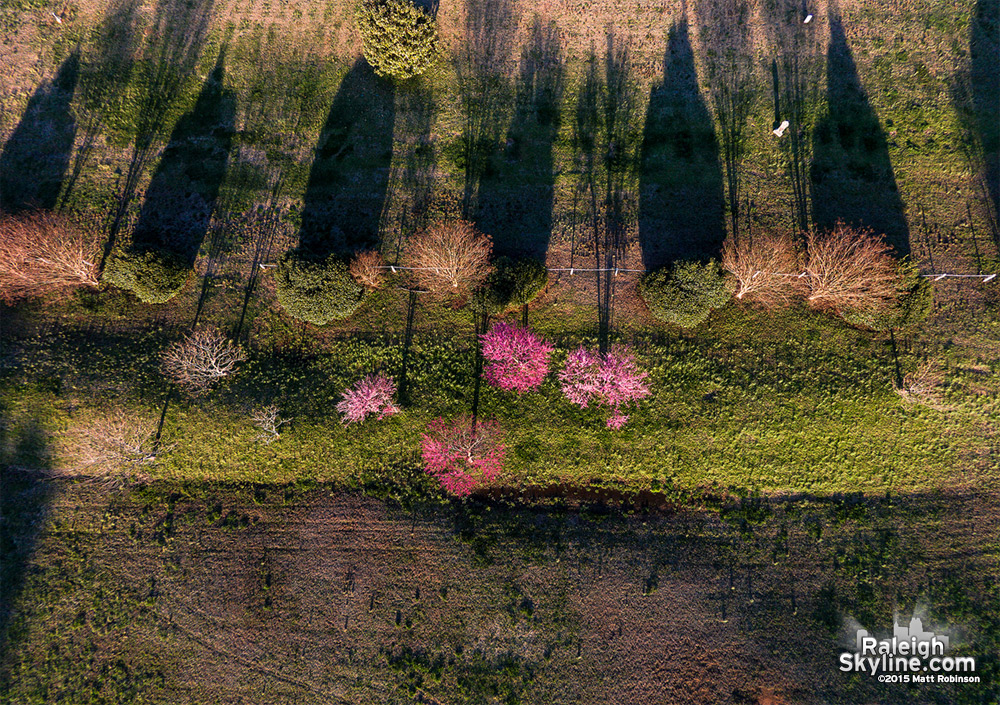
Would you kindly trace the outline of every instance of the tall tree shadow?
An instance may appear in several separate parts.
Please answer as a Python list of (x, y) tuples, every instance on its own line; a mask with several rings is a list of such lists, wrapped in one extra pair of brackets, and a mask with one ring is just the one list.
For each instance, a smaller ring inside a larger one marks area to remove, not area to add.
[(808, 10), (800, 0), (775, 0), (762, 4), (762, 19), (769, 36), (770, 51), (774, 57), (766, 64), (772, 77), (774, 109), (774, 129), (786, 120), (790, 123), (780, 140), (780, 150), (792, 189), (792, 221), (795, 228), (805, 232), (810, 226), (810, 166), (812, 157), (810, 136), (815, 122), (818, 103), (818, 88), (822, 67), (822, 51), (816, 33), (817, 22), (804, 23)]
[[(0, 653), (10, 653), (17, 640), (17, 635), (12, 627), (16, 600), (23, 589), (26, 573), (54, 491), (53, 483), (45, 477), (50, 464), (48, 439), (35, 422), (28, 422), (9, 437), (8, 416), (5, 409), (0, 406)], [(6, 692), (7, 673), (0, 669), (0, 692)]]
[(398, 263), (407, 237), (425, 224), (432, 194), (435, 158), (434, 146), (431, 140), (431, 130), (435, 109), (435, 99), (431, 85), (421, 78), (400, 86), (396, 93), (396, 104), (393, 164), (389, 179), (389, 185), (380, 229), (384, 235), (381, 243), (383, 256), (390, 262)]
[(165, 249), (183, 257), (190, 265), (194, 262), (207, 231), (227, 168), (234, 125), (235, 100), (231, 91), (223, 87), (225, 50), (219, 54), (215, 67), (204, 83), (193, 108), (178, 120), (150, 182), (133, 234), (133, 247)]
[(714, 124), (700, 92), (686, 17), (682, 17), (670, 28), (664, 60), (663, 81), (651, 89), (642, 143), (639, 231), (644, 267), (653, 270), (674, 260), (701, 258), (717, 255), (725, 237), (723, 181)]
[(127, 169), (122, 178), (116, 205), (111, 215), (108, 238), (103, 259), (109, 255), (125, 222), (139, 184), (164, 130), (166, 117), (180, 95), (185, 82), (192, 76), (208, 31), (214, 0), (160, 0), (155, 9), (142, 56), (134, 62), (129, 83), (136, 87), (135, 101), (128, 113), (126, 130), (131, 146), (131, 153)]
[(704, 60), (712, 106), (718, 125), (725, 169), (730, 230), (734, 238), (738, 238), (740, 230), (741, 172), (748, 141), (748, 118), (756, 102), (759, 90), (754, 74), (753, 41), (750, 33), (751, 7), (747, 0), (698, 0), (696, 7), (699, 38), (704, 50)]
[(544, 261), (551, 233), (554, 184), (553, 149), (560, 126), (560, 111), (564, 86), (562, 49), (555, 24), (544, 24), (537, 15), (533, 21), (528, 42), (521, 55), (514, 114), (503, 149), (479, 184), (476, 220), (482, 230), (493, 235), (495, 252), (500, 255), (530, 256)]
[(603, 353), (608, 349), (612, 325), (616, 275), (628, 244), (628, 224), (633, 217), (640, 144), (636, 126), (641, 117), (638, 88), (634, 80), (630, 48), (609, 29), (602, 67), (593, 48), (577, 101), (574, 128), (574, 144), (581, 178), (576, 188), (574, 212), (583, 221), (574, 227), (573, 258), (578, 249), (592, 251), (596, 279), (599, 347)]
[(986, 222), (996, 248), (1000, 251), (1000, 5), (994, 0), (978, 0), (969, 28), (970, 59), (959, 70), (952, 83), (952, 99), (963, 128), (962, 142), (970, 167), (974, 173), (975, 185), (982, 203)]
[(76, 121), (70, 106), (78, 81), (80, 62), (80, 49), (75, 49), (62, 63), (55, 77), (41, 85), (31, 97), (20, 121), (5, 144), (0, 157), (0, 209), (10, 213), (37, 208), (49, 210), (55, 207), (69, 163), (76, 134)]
[(982, 146), (984, 167), (983, 171), (988, 202), (992, 204), (992, 221), (993, 233), (998, 249), (1000, 249), (1000, 171), (1000, 5), (994, 0), (978, 0), (975, 14), (970, 27), (971, 69), (973, 96), (980, 142)]
[[(308, 61), (306, 49), (269, 35), (267, 41), (236, 39), (230, 52), (237, 62), (256, 66), (255, 82), (239, 103), (237, 121), (240, 129), (234, 137), (234, 146), (226, 179), (216, 207), (214, 236), (218, 236), (226, 248), (240, 239), (250, 246), (239, 317), (232, 330), (232, 337), (238, 339), (248, 333), (248, 322), (252, 317), (250, 305), (264, 272), (261, 266), (269, 261), (277, 237), (288, 230), (289, 175), (297, 166), (303, 122), (322, 99), (312, 87), (318, 84), (321, 70), (317, 64)], [(291, 67), (299, 71), (299, 80), (295, 82), (285, 80)], [(210, 258), (206, 279), (214, 273), (214, 258)]]
[(414, 324), (417, 302), (417, 291), (410, 290), (408, 296), (406, 327), (405, 325), (400, 368), (397, 376), (398, 388), (398, 399), (403, 406), (409, 406), (411, 402), (409, 376), (411, 354), (413, 338)]
[(811, 167), (811, 187), (813, 222), (819, 229), (831, 229), (839, 219), (857, 227), (869, 228), (882, 235), (901, 257), (910, 253), (908, 226), (889, 156), (886, 137), (858, 77), (857, 69), (843, 29), (842, 20), (831, 2), (830, 35), (827, 57), (827, 112), (817, 125), (813, 135), (813, 161)]
[(80, 115), (80, 137), (71, 171), (66, 180), (61, 199), (63, 204), (69, 201), (79, 178), (92, 153), (98, 136), (104, 131), (107, 114), (114, 98), (122, 94), (130, 79), (138, 56), (142, 36), (141, 9), (139, 0), (113, 0), (103, 20), (85, 46), (78, 89), (77, 109)]
[(394, 89), (391, 83), (378, 79), (365, 60), (359, 58), (345, 76), (334, 99), (319, 137), (304, 197), (300, 233), (300, 250), (310, 256), (322, 258), (334, 252), (344, 253), (372, 246), (378, 242), (380, 219), (386, 194), (393, 147)]
[(497, 162), (501, 156), (501, 142), (511, 121), (515, 98), (512, 77), (515, 39), (518, 22), (514, 0), (474, 0), (468, 4), (465, 25), (465, 40), (456, 62), (464, 118), (460, 163), (464, 171), (464, 186), (462, 204), (463, 218), (476, 221), (479, 215), (478, 194), (481, 182), (496, 176)]

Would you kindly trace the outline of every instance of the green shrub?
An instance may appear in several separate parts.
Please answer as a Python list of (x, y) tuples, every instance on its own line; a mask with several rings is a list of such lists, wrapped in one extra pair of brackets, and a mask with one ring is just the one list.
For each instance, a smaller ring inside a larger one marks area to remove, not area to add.
[(431, 16), (408, 0), (368, 0), (360, 5), (357, 12), (357, 20), (362, 38), (364, 56), (378, 76), (407, 79), (424, 73), (435, 60), (439, 51), (435, 20)]
[(898, 278), (896, 286), (896, 299), (886, 306), (862, 309), (850, 309), (841, 311), (841, 317), (851, 325), (876, 331), (887, 331), (891, 329), (903, 329), (917, 324), (926, 319), (933, 308), (933, 285), (929, 279), (920, 275), (918, 267), (912, 262), (904, 259), (898, 265)]
[(533, 259), (518, 259), (502, 256), (493, 261), (493, 270), (488, 276), (483, 285), (474, 295), (473, 304), (476, 309), (493, 315), (502, 313), (512, 308), (524, 306), (534, 299), (547, 283), (547, 271), (543, 263)]
[(347, 318), (358, 309), (362, 301), (364, 290), (350, 276), (347, 263), (332, 255), (323, 260), (309, 258), (294, 250), (284, 256), (275, 271), (277, 296), (280, 303), (290, 315), (313, 324), (322, 325), (332, 320)]
[(169, 251), (152, 249), (116, 251), (109, 259), (102, 276), (102, 281), (132, 292), (144, 303), (163, 303), (173, 298), (183, 287), (191, 270), (190, 266), (184, 258)]
[(720, 308), (731, 298), (735, 287), (732, 278), (726, 274), (714, 259), (704, 263), (692, 261), (678, 262), (645, 275), (639, 282), (639, 292), (654, 317), (661, 321), (685, 328), (697, 326), (704, 321), (712, 310)]

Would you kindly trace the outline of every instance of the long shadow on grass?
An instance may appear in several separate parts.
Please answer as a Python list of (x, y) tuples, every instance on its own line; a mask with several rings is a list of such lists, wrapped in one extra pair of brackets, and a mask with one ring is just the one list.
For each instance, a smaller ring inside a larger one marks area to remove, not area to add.
[[(70, 200), (76, 185), (93, 151), (98, 136), (106, 130), (108, 118), (112, 117), (116, 96), (121, 96), (132, 75), (138, 55), (142, 34), (141, 8), (139, 0), (113, 0), (94, 36), (87, 44), (83, 53), (81, 75), (78, 88), (79, 97), (76, 107), (79, 117), (81, 138), (61, 198), (63, 204)], [(112, 130), (109, 139), (116, 140)]]
[(970, 59), (959, 71), (952, 84), (952, 99), (963, 126), (963, 146), (971, 168), (975, 174), (977, 196), (983, 204), (987, 228), (996, 248), (1000, 251), (1000, 4), (992, 0), (979, 0), (969, 26)]
[(70, 159), (76, 133), (76, 121), (70, 106), (78, 80), (81, 53), (76, 48), (62, 63), (55, 77), (43, 83), (31, 97), (19, 123), (5, 144), (0, 157), (0, 210), (15, 212), (36, 208), (49, 210), (55, 207)]
[(319, 137), (304, 197), (300, 235), (300, 249), (312, 257), (322, 258), (332, 253), (346, 253), (375, 245), (379, 237), (379, 224), (385, 198), (392, 155), (394, 112), (394, 89), (392, 83), (378, 78), (364, 59), (358, 59), (345, 76), (334, 99)]
[(578, 249), (590, 250), (596, 277), (599, 346), (602, 352), (607, 352), (612, 321), (616, 277), (613, 271), (620, 265), (627, 245), (629, 220), (631, 215), (639, 153), (639, 139), (635, 125), (640, 118), (638, 89), (632, 75), (633, 69), (629, 45), (616, 36), (612, 27), (608, 33), (602, 63), (593, 48), (582, 88), (577, 98), (574, 128), (574, 144), (577, 155), (577, 165), (581, 175), (575, 194), (574, 212), (581, 221), (574, 229), (573, 252), (574, 259)]
[(406, 83), (396, 92), (395, 139), (394, 163), (389, 179), (389, 187), (380, 230), (383, 234), (381, 245), (383, 255), (387, 261), (398, 264), (407, 238), (426, 224), (433, 184), (435, 153), (430, 134), (435, 110), (435, 99), (431, 83), (421, 78)]
[(769, 50), (774, 58), (766, 61), (766, 68), (772, 76), (775, 110), (773, 128), (778, 128), (781, 122), (787, 120), (789, 125), (780, 140), (779, 148), (791, 186), (792, 196), (791, 224), (795, 228), (803, 232), (810, 227), (810, 166), (812, 157), (810, 136), (814, 126), (819, 96), (818, 89), (822, 68), (821, 46), (816, 33), (817, 22), (803, 23), (808, 11), (800, 0), (775, 0), (762, 5), (763, 20), (768, 36)]
[(138, 187), (148, 164), (162, 138), (169, 112), (181, 95), (185, 82), (191, 78), (207, 35), (214, 0), (160, 0), (155, 9), (145, 48), (134, 66), (128, 81), (134, 101), (122, 109), (124, 114), (113, 116), (126, 124), (120, 130), (132, 145), (128, 166), (121, 180), (115, 206), (111, 214), (108, 239), (103, 259), (109, 255), (126, 220)]
[(232, 136), (235, 106), (233, 93), (223, 87), (225, 51), (221, 51), (212, 73), (205, 81), (193, 109), (178, 120), (151, 180), (133, 235), (133, 245), (138, 248), (156, 248), (173, 252), (193, 264), (207, 231), (228, 163)]
[[(53, 494), (53, 485), (44, 475), (50, 465), (48, 441), (43, 431), (32, 420), (12, 433), (7, 424), (10, 420), (4, 408), (0, 407), (0, 654), (10, 654), (19, 639), (12, 621), (16, 601), (23, 588), (26, 573)], [(7, 692), (9, 674), (5, 667), (7, 663), (0, 663), (0, 692)]]
[(501, 142), (512, 117), (515, 95), (511, 74), (514, 64), (514, 48), (518, 17), (514, 0), (474, 0), (468, 5), (465, 26), (465, 41), (456, 62), (464, 119), (462, 139), (456, 160), (464, 170), (464, 185), (462, 205), (463, 218), (475, 221), (479, 217), (478, 194), (481, 183), (496, 176), (501, 152)]
[(652, 88), (648, 105), (642, 147), (639, 223), (639, 233), (644, 267), (650, 271), (677, 259), (694, 259), (717, 255), (725, 236), (723, 181), (714, 124), (700, 92), (686, 18), (680, 18), (670, 29), (664, 58), (662, 82)]
[(996, 246), (1000, 250), (1000, 5), (994, 0), (978, 0), (976, 11), (970, 27), (970, 41), (973, 96), (980, 142), (982, 146), (984, 167), (983, 172), (986, 191), (986, 199), (992, 206), (992, 228)]
[(483, 176), (478, 193), (477, 222), (482, 230), (494, 236), (494, 252), (499, 255), (530, 256), (544, 261), (551, 233), (554, 179), (553, 150), (560, 126), (560, 111), (564, 86), (562, 49), (557, 29), (553, 24), (544, 24), (537, 15), (532, 24), (530, 38), (521, 55), (514, 114), (504, 146), (494, 162), (494, 169)]
[(410, 369), (410, 360), (412, 348), (415, 315), (417, 303), (417, 292), (411, 290), (408, 295), (407, 315), (402, 350), (400, 370), (397, 377), (398, 387), (398, 398), (401, 405), (409, 406), (411, 402), (409, 380), (408, 376)]
[(749, 136), (748, 119), (758, 96), (759, 88), (754, 72), (753, 41), (750, 33), (752, 6), (747, 0), (697, 0), (696, 14), (711, 102), (719, 128), (726, 178), (730, 233), (739, 238), (740, 229), (741, 173)]
[(813, 159), (811, 169), (811, 190), (813, 222), (820, 229), (831, 229), (839, 219), (856, 227), (867, 228), (883, 235), (900, 257), (910, 253), (909, 233), (903, 206), (890, 161), (886, 137), (858, 77), (857, 68), (848, 45), (840, 15), (832, 8), (829, 18), (830, 34), (827, 57), (827, 113), (818, 123), (813, 134)]

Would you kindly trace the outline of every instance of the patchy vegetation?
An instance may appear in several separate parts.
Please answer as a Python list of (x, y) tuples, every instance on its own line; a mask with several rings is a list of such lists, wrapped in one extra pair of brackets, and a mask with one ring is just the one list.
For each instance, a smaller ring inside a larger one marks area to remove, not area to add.
[[(30, 488), (20, 476), (5, 475), (5, 531), (31, 531), (34, 550), (29, 557), (7, 542), (0, 568), (21, 587), (10, 605), (2, 691), (16, 702), (90, 698), (113, 702), (175, 702), (178, 691), (195, 704), (231, 699), (312, 704), (343, 700), (377, 704), (419, 699), (447, 702), (521, 702), (747, 703), (769, 698), (798, 703), (849, 702), (909, 703), (931, 700), (971, 704), (990, 700), (998, 642), (997, 543), (997, 508), (967, 493), (871, 499), (852, 493), (824, 499), (775, 500), (753, 495), (732, 498), (713, 512), (619, 514), (614, 506), (592, 499), (570, 508), (561, 499), (530, 509), (500, 502), (422, 503), (407, 509), (307, 485), (271, 486), (165, 485), (108, 496), (91, 485), (59, 484), (46, 519), (35, 523)], [(917, 612), (929, 629), (962, 624), (965, 644), (955, 653), (975, 657), (983, 683), (902, 685), (842, 673), (834, 666), (854, 623), (879, 632)]]

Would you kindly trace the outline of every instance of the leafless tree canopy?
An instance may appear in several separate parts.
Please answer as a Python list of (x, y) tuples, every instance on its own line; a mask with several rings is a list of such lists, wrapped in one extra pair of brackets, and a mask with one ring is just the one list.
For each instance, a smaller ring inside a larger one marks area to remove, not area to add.
[(736, 298), (757, 302), (766, 308), (776, 308), (790, 303), (798, 296), (805, 293), (806, 283), (798, 277), (798, 260), (793, 240), (788, 234), (760, 233), (752, 236), (745, 235), (737, 239), (731, 236), (723, 243), (722, 264), (737, 280)]
[(240, 362), (246, 359), (246, 354), (240, 346), (227, 339), (217, 330), (210, 328), (203, 328), (192, 333), (182, 340), (171, 345), (164, 354), (164, 368), (167, 375), (192, 394), (204, 393), (215, 382), (232, 374)]
[(64, 217), (49, 212), (37, 212), (20, 216), (0, 215), (0, 299), (10, 303), (27, 297), (63, 294), (78, 286), (98, 286), (97, 270), (98, 244), (94, 237), (82, 231)]
[(280, 437), (280, 427), (285, 424), (289, 423), (289, 420), (280, 418), (278, 405), (271, 404), (266, 406), (257, 408), (252, 412), (251, 419), (259, 431), (255, 439), (269, 445)]
[(408, 246), (411, 265), (416, 268), (415, 277), (420, 284), (431, 290), (457, 290), (463, 288), (471, 288), (482, 282), (490, 271), (489, 261), (492, 247), (491, 237), (477, 231), (472, 223), (464, 220), (452, 220), (433, 224), (412, 236)]
[(349, 272), (356, 281), (367, 289), (375, 290), (381, 287), (385, 279), (384, 261), (379, 252), (373, 250), (358, 253), (350, 263)]
[(949, 408), (945, 401), (943, 390), (945, 385), (944, 375), (934, 362), (929, 360), (924, 362), (913, 371), (906, 374), (902, 381), (902, 386), (898, 386), (894, 389), (904, 401), (916, 404), (921, 404), (940, 411), (945, 411)]
[(77, 462), (76, 469), (86, 475), (106, 479), (123, 479), (146, 476), (142, 469), (156, 462), (155, 425), (150, 419), (136, 413), (117, 410), (100, 416), (69, 431), (71, 451)]
[(875, 309), (891, 304), (897, 293), (897, 268), (888, 245), (870, 230), (856, 229), (839, 222), (829, 233), (810, 233), (807, 237), (807, 280), (809, 288), (808, 304), (816, 309), (832, 311)]

